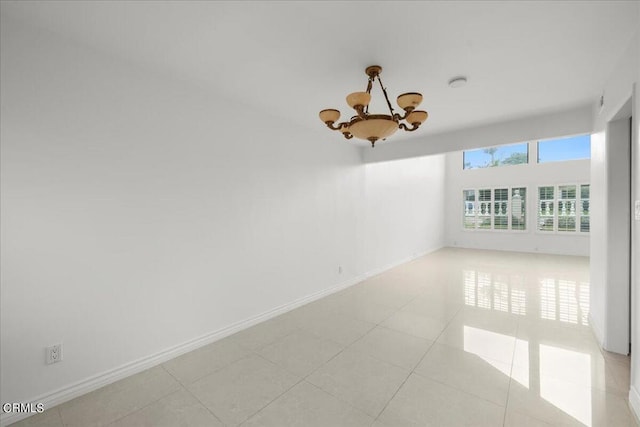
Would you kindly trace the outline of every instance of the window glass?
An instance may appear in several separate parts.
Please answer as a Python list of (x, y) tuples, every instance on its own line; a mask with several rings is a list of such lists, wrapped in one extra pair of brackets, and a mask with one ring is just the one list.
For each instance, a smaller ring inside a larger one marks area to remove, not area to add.
[(538, 163), (584, 159), (590, 159), (591, 152), (590, 147), (591, 135), (581, 135), (579, 136), (541, 141), (538, 142)]
[(511, 188), (511, 219), (512, 223), (511, 228), (513, 230), (526, 230), (526, 188), (522, 187), (518, 188)]
[(580, 200), (580, 232), (590, 232), (590, 209), (589, 203), (590, 185), (581, 185)]
[(508, 201), (508, 188), (502, 189), (494, 189), (494, 229), (501, 229), (506, 230), (508, 227), (508, 217), (507, 213)]
[(491, 189), (479, 189), (478, 192), (477, 227), (481, 229), (491, 229)]
[(544, 187), (539, 187), (538, 217), (538, 231), (554, 231), (554, 186), (546, 186)]
[(558, 231), (576, 231), (576, 185), (567, 185), (565, 186), (558, 186)]
[(528, 143), (521, 143), (517, 144), (505, 145), (472, 150), (463, 151), (463, 169), (469, 169), (484, 168), (511, 165), (524, 164), (528, 163)]
[(475, 211), (475, 190), (463, 190), (464, 210), (464, 228), (470, 229), (474, 229), (476, 224)]

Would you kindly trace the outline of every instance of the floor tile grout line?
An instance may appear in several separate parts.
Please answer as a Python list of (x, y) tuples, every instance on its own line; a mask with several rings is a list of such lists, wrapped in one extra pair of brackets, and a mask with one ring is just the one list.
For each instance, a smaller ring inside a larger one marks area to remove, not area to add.
[(302, 381), (317, 389), (329, 395), (334, 398), (338, 401), (345, 404), (351, 408), (371, 418), (373, 423), (375, 419), (374, 417), (370, 415), (362, 409), (355, 406), (351, 403), (337, 396), (317, 385), (311, 382), (306, 380), (306, 378)]
[(200, 381), (212, 375), (216, 374), (225, 369), (236, 363), (249, 357), (253, 352), (247, 349), (248, 353), (218, 368), (213, 371), (206, 374), (200, 377), (189, 383), (185, 384), (178, 380), (177, 381), (186, 388), (187, 388)]
[[(185, 384), (171, 372), (164, 365), (164, 363), (160, 365), (165, 371), (166, 372), (183, 387), (186, 388), (187, 384)], [(200, 379), (199, 377), (198, 381)], [(203, 378), (202, 376), (201, 378)]]
[(190, 395), (206, 409), (210, 414), (224, 426), (228, 425), (222, 421), (207, 405), (198, 398), (195, 394), (185, 387), (185, 391)]
[(378, 420), (383, 412), (385, 411), (389, 404), (395, 397), (397, 394), (402, 388), (411, 376), (413, 373), (413, 371), (410, 371), (407, 375), (404, 380), (398, 387), (394, 393), (387, 401), (383, 407), (376, 416), (374, 422)]
[[(142, 406), (119, 417), (106, 424), (107, 427), (129, 416), (139, 412), (148, 407), (171, 395), (176, 393), (180, 391), (180, 388), (185, 389), (181, 382), (174, 377), (161, 363), (160, 365), (156, 365), (159, 367), (172, 378), (175, 380), (180, 387), (177, 389), (167, 393), (156, 399)], [(64, 422), (62, 423), (66, 426)]]
[(257, 415), (262, 411), (272, 404), (281, 397), (285, 394), (287, 393), (299, 384), (305, 380), (302, 377), (301, 379), (278, 395), (273, 399), (266, 404), (248, 417), (239, 424), (239, 427), (243, 425), (249, 421), (249, 420)]
[(107, 427), (110, 426), (127, 417), (135, 414), (143, 410), (156, 403), (164, 398), (165, 398), (181, 391), (180, 389), (177, 389), (158, 399), (138, 408), (117, 418), (106, 424)]
[(405, 384), (407, 381), (415, 371), (416, 367), (420, 365), (424, 359), (433, 347), (437, 340), (442, 334), (458, 314), (461, 309), (460, 307), (455, 315), (447, 322), (445, 326), (440, 332), (436, 338), (434, 339), (432, 344), (414, 367), (409, 373), (403, 382), (391, 397), (386, 403), (382, 409), (377, 415), (375, 419), (377, 421), (381, 415), (386, 409), (390, 403), (395, 397)]
[[(340, 351), (335, 355), (314, 369), (312, 371), (302, 378), (302, 380), (319, 389), (323, 391), (336, 399), (365, 414), (373, 419), (373, 423), (377, 420), (377, 416), (375, 417), (371, 415), (347, 401), (340, 397), (336, 396), (332, 393), (319, 386), (308, 380), (309, 377), (343, 353), (350, 348), (357, 342), (377, 327), (380, 325), (375, 323), (375, 326), (367, 331), (367, 332), (353, 342), (346, 346)], [(380, 360), (368, 354), (364, 355), (368, 357), (371, 357), (376, 360), (380, 361)], [(396, 366), (386, 361), (382, 361), (380, 362), (388, 363), (393, 366)]]
[(183, 390), (187, 392), (190, 395), (204, 407), (211, 415), (223, 425), (227, 425), (206, 405), (193, 393), (189, 390), (185, 384), (184, 384), (170, 372), (163, 364), (162, 366), (165, 370), (171, 376), (182, 386)]
[(240, 427), (260, 412), (265, 409), (285, 394), (292, 390), (293, 388), (302, 383), (305, 383), (332, 397), (338, 401), (348, 406), (354, 410), (363, 414), (371, 418), (374, 423), (376, 419), (360, 408), (355, 406), (349, 402), (337, 396), (313, 383), (309, 381), (304, 377), (290, 388), (278, 396), (272, 401), (259, 410), (241, 423), (239, 427)]
[(66, 425), (62, 416), (62, 414), (59, 408), (60, 405), (58, 405), (53, 408), (54, 410), (55, 408), (62, 426), (65, 427)]
[(515, 339), (510, 369), (509, 376), (509, 382), (507, 390), (507, 393), (503, 418), (503, 427), (505, 427), (510, 395), (512, 382), (513, 382), (513, 370), (515, 358), (515, 354), (517, 346), (517, 342), (520, 329), (520, 319), (518, 319), (515, 335)]
[(485, 397), (476, 394), (440, 380), (426, 376), (418, 372), (412, 372), (412, 374), (422, 379), (429, 381), (434, 382), (446, 387), (457, 391), (461, 393), (475, 398), (497, 406), (502, 407), (506, 405), (497, 403)]

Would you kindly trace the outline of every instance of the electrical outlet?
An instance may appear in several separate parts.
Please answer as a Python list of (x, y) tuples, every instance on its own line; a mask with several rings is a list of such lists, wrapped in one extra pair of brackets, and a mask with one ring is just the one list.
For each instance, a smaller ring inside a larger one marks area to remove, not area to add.
[(46, 348), (46, 364), (51, 364), (56, 363), (62, 361), (63, 354), (62, 353), (62, 344), (60, 343), (47, 347)]
[(342, 272), (342, 266), (338, 266), (338, 274), (341, 274)]

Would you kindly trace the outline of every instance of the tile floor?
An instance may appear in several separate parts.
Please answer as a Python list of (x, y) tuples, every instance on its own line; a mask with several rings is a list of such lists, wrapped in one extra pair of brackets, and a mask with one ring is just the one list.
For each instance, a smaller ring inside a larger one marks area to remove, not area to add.
[(588, 327), (589, 295), (588, 258), (445, 248), (342, 291), (54, 408), (13, 426), (281, 426), (439, 426), (637, 426), (628, 407), (629, 358), (601, 352)]

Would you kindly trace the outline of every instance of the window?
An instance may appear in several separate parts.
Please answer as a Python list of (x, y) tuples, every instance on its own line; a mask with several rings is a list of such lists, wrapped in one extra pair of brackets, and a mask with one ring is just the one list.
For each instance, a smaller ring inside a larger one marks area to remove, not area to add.
[(499, 229), (506, 230), (508, 227), (508, 217), (507, 213), (508, 195), (508, 188), (503, 188), (501, 189), (494, 189), (494, 206), (493, 229)]
[(590, 232), (590, 212), (589, 208), (590, 188), (591, 187), (587, 184), (580, 186), (581, 190), (580, 191), (580, 232)]
[(526, 188), (522, 187), (520, 188), (511, 188), (511, 210), (512, 230), (526, 230)]
[(538, 231), (554, 231), (554, 220), (555, 216), (554, 209), (554, 187), (550, 186), (538, 188), (539, 197), (538, 214)]
[(463, 190), (463, 228), (470, 230), (526, 230), (526, 187), (516, 187), (510, 188), (506, 187), (491, 189), (487, 188), (481, 189), (469, 189)]
[(468, 150), (463, 152), (463, 169), (467, 169), (484, 168), (509, 165), (525, 164), (528, 163), (528, 143), (515, 144), (491, 147), (474, 150)]
[(463, 190), (464, 210), (464, 229), (475, 229), (475, 190)]
[(583, 184), (581, 185), (572, 185), (544, 186), (538, 187), (538, 223), (537, 230), (543, 232), (579, 232), (584, 233), (589, 232), (590, 227), (589, 204), (589, 184)]
[(476, 224), (477, 228), (484, 229), (491, 229), (491, 189), (479, 189), (478, 192), (478, 204), (476, 212), (476, 217), (477, 219)]
[(558, 186), (558, 231), (576, 231), (576, 188), (575, 184), (570, 186)]
[(581, 135), (573, 137), (555, 139), (538, 142), (538, 163), (584, 159), (590, 159), (590, 143), (591, 139), (590, 135)]

